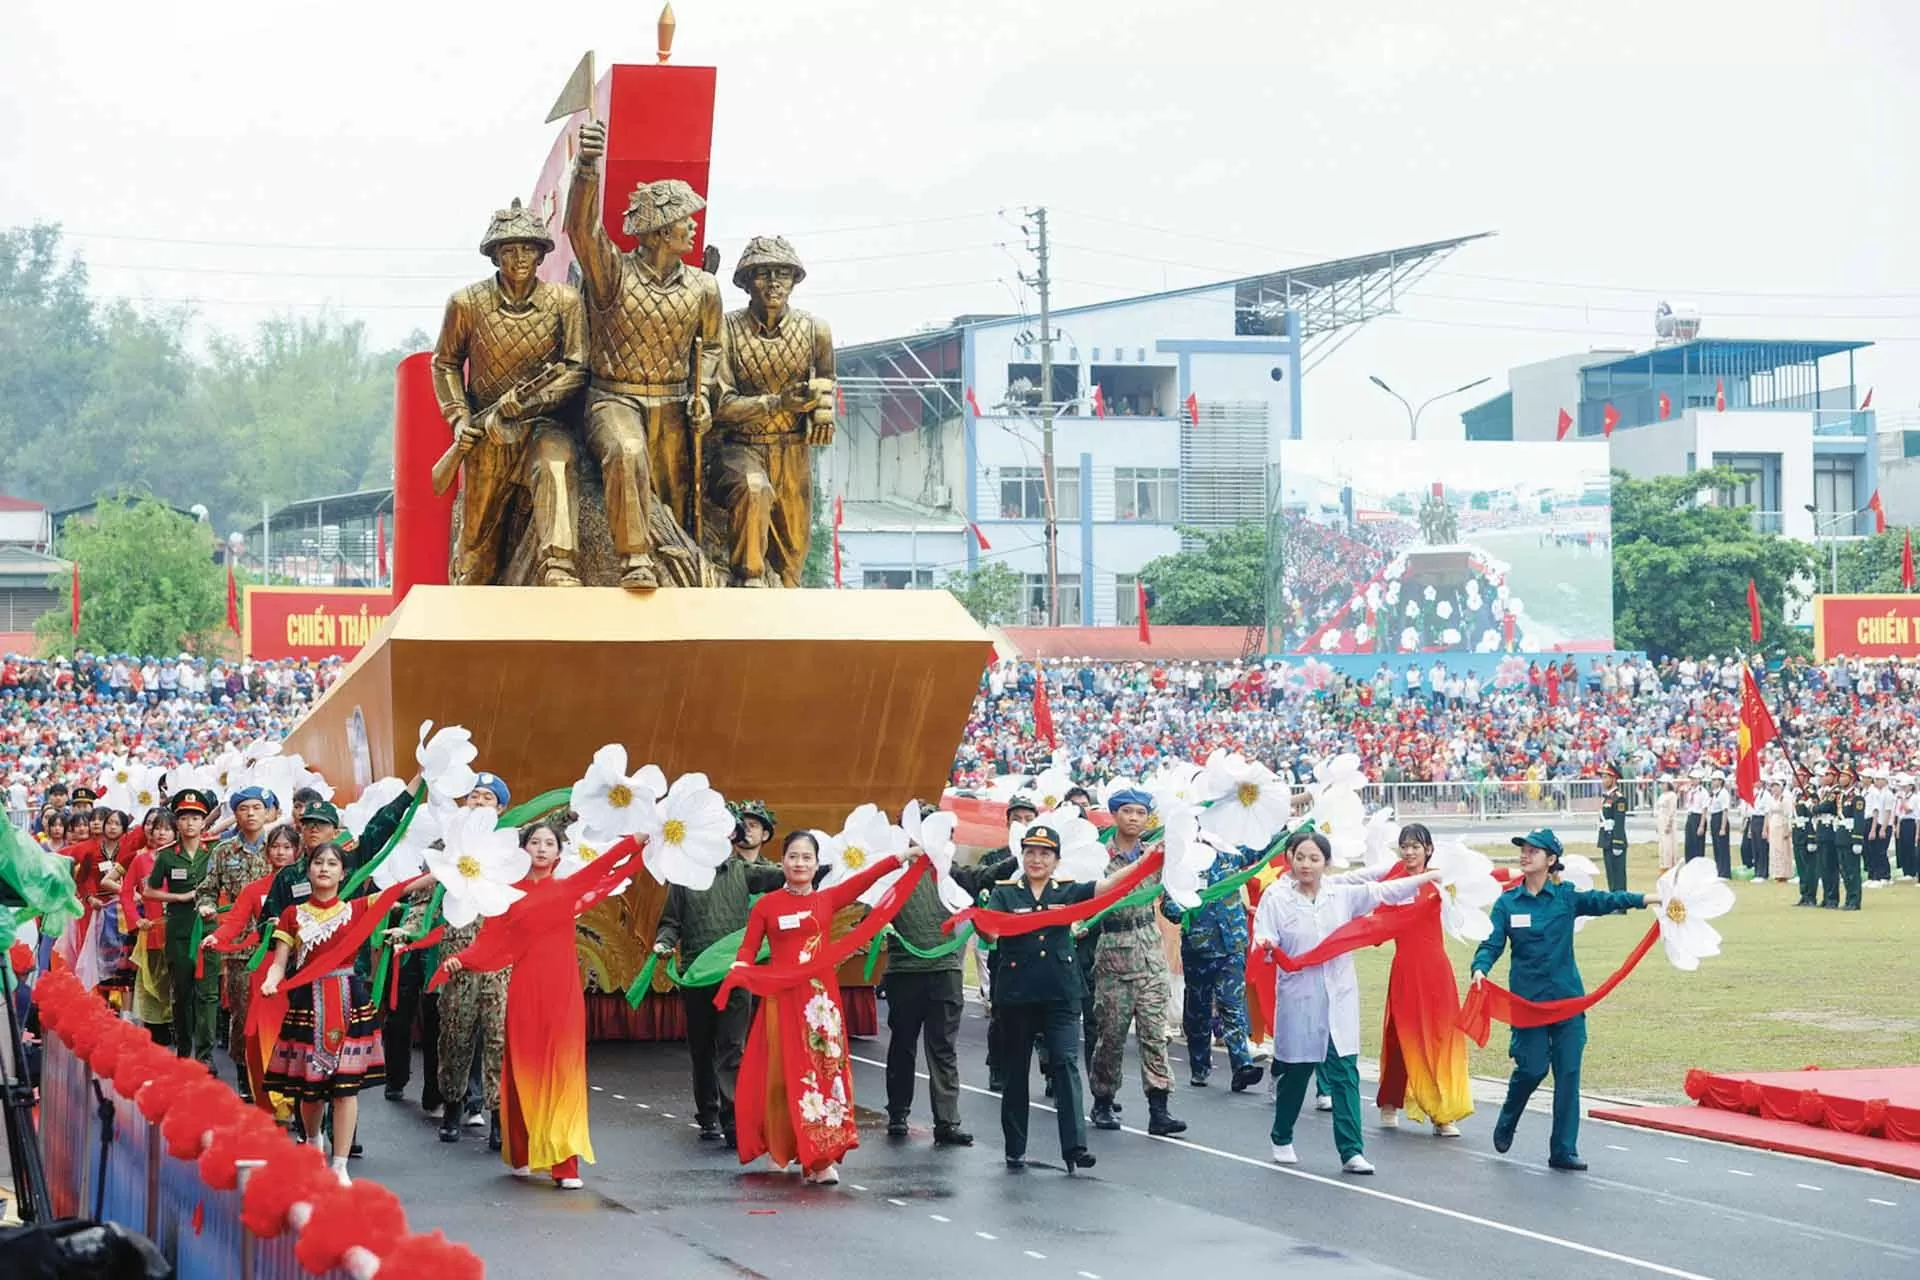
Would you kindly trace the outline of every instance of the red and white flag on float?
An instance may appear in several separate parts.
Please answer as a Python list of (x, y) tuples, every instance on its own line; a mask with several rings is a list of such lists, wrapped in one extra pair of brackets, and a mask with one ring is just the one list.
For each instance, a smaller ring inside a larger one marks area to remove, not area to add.
[(1563, 406), (1558, 412), (1556, 441), (1564, 441), (1573, 425), (1574, 419)]

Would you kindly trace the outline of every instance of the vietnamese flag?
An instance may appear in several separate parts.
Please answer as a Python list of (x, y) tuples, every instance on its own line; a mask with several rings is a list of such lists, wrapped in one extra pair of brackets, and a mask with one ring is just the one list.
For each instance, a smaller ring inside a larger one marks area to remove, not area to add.
[(965, 401), (972, 414), (976, 418), (985, 416), (981, 409), (973, 388), (969, 385), (965, 390)]
[(1735, 776), (1737, 792), (1744, 801), (1751, 803), (1755, 797), (1760, 775), (1759, 753), (1778, 736), (1778, 729), (1761, 695), (1750, 668), (1743, 668), (1742, 691)]
[(1871, 407), (1873, 395), (1873, 388), (1869, 387), (1863, 398), (1859, 407), (1861, 411), (1865, 411)]
[(233, 561), (230, 556), (227, 565), (227, 626), (237, 636), (242, 634), (241, 616), (237, 583)]
[(1610, 402), (1603, 406), (1603, 437), (1609, 439), (1614, 429), (1620, 421), (1620, 415)]
[(1574, 420), (1567, 410), (1562, 407), (1558, 414), (1556, 441), (1564, 441), (1573, 424)]
[(1754, 579), (1750, 578), (1748, 586), (1747, 599), (1750, 616), (1751, 641), (1756, 647), (1762, 643), (1762, 621), (1760, 600)]
[(1032, 707), (1035, 737), (1043, 741), (1050, 747), (1057, 746), (1057, 738), (1047, 693), (1045, 676), (1041, 674), (1036, 677), (1032, 699)]
[(1715, 407), (1717, 412), (1725, 412), (1727, 404), (1723, 379), (1716, 379), (1715, 400)]
[(1147, 588), (1144, 580), (1136, 579), (1136, 599), (1138, 618), (1138, 632), (1140, 641), (1144, 644), (1151, 644), (1151, 635), (1149, 617), (1149, 602)]
[(1868, 502), (1868, 509), (1873, 512), (1875, 519), (1875, 535), (1884, 534), (1887, 530), (1887, 520), (1883, 502), (1879, 491), (1875, 489)]
[(970, 520), (966, 523), (975, 540), (980, 551), (986, 551), (991, 549), (990, 544), (980, 526), (975, 522)]
[(1671, 402), (1669, 394), (1663, 391), (1658, 394), (1658, 418), (1662, 421), (1668, 420), (1671, 415)]
[(1911, 592), (1915, 590), (1916, 579), (1910, 528), (1905, 535), (1903, 546), (1901, 578), (1903, 591)]
[(1185, 407), (1192, 426), (1198, 427), (1200, 418), (1197, 393), (1190, 393), (1185, 402)]
[(1092, 404), (1096, 417), (1103, 418), (1107, 416), (1107, 406), (1102, 387), (1098, 384), (1094, 384), (1092, 394)]

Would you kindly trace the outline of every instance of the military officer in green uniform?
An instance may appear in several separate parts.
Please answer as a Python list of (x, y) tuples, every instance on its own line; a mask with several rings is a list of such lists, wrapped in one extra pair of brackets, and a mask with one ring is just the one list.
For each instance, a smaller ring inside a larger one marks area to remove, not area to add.
[(1814, 804), (1815, 824), (1815, 852), (1820, 892), (1818, 905), (1822, 908), (1838, 909), (1839, 904), (1839, 843), (1842, 838), (1839, 814), (1841, 795), (1838, 766), (1828, 763)]
[(1816, 811), (1817, 797), (1812, 777), (1802, 777), (1796, 782), (1791, 823), (1791, 836), (1800, 892), (1796, 907), (1814, 907), (1819, 868), (1813, 850), (1813, 840), (1817, 822)]
[[(1005, 1076), (1004, 1063), (1008, 1057), (1004, 1026), (999, 1016), (993, 994), (1000, 956), (997, 948), (985, 952), (986, 984), (985, 996), (988, 1008), (988, 1042), (986, 1060), (990, 1091), (999, 1092), (1003, 1089)], [(1008, 802), (1005, 810), (1010, 830), (1034, 822), (1038, 816), (1037, 803), (1025, 793), (1017, 793)], [(987, 861), (1014, 856), (1010, 846), (1003, 846), (984, 855)], [(1052, 1076), (1044, 1071), (1044, 1048), (1042, 1052), (1043, 1073), (1048, 1075), (1050, 1089)]]
[(173, 1037), (176, 1054), (211, 1065), (217, 1030), (219, 991), (218, 969), (197, 978), (196, 924), (199, 920), (197, 901), (199, 887), (210, 871), (212, 851), (202, 836), (206, 820), (218, 802), (210, 793), (188, 787), (172, 795), (169, 804), (176, 830), (176, 842), (156, 854), (145, 897), (165, 904), (164, 944), (172, 978)]
[[(1029, 1079), (1034, 1041), (1043, 1037), (1046, 1047), (1045, 1061), (1051, 1077), (1063, 1160), (1068, 1172), (1096, 1164), (1087, 1147), (1078, 1048), (1083, 984), (1070, 928), (1062, 925), (998, 939), (993, 1002), (1003, 1030), (1005, 1079), (1000, 1098), (1006, 1161), (1010, 1169), (1025, 1167), (1029, 1120)], [(1042, 824), (1025, 832), (1020, 851), (1021, 875), (995, 884), (985, 895), (988, 910), (1012, 913), (1042, 912), (1087, 901), (1113, 887), (1126, 873), (1125, 866), (1097, 884), (1053, 880), (1062, 845), (1058, 832)]]
[[(1574, 926), (1578, 917), (1620, 913), (1649, 905), (1642, 893), (1578, 891), (1558, 880), (1564, 851), (1555, 833), (1542, 827), (1512, 840), (1520, 852), (1521, 881), (1500, 895), (1491, 911), (1492, 931), (1480, 945), (1471, 964), (1473, 984), (1482, 982), (1508, 945), (1512, 950), (1508, 987), (1514, 995), (1535, 1002), (1578, 997), (1586, 993), (1574, 956)], [(1554, 1079), (1549, 1165), (1557, 1170), (1580, 1171), (1588, 1168), (1577, 1152), (1580, 1070), (1586, 1036), (1585, 1013), (1546, 1026), (1511, 1029), (1510, 1054), (1516, 1065), (1492, 1136), (1496, 1151), (1508, 1151), (1528, 1100), (1551, 1068)]]
[(1842, 910), (1856, 911), (1861, 909), (1863, 855), (1871, 822), (1871, 815), (1854, 766), (1849, 765), (1842, 768), (1843, 787), (1839, 803), (1840, 826), (1836, 835), (1839, 875), (1843, 896)]
[(1602, 798), (1598, 844), (1602, 855), (1608, 890), (1614, 892), (1624, 892), (1627, 887), (1627, 848), (1626, 819), (1629, 807), (1622, 784), (1622, 772), (1618, 764), (1610, 762), (1601, 769), (1608, 786)]

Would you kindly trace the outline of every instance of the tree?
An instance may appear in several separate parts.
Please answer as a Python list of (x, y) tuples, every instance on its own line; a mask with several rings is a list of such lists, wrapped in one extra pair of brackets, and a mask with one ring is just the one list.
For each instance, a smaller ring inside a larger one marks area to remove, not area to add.
[(1144, 565), (1139, 574), (1155, 595), (1153, 621), (1175, 625), (1252, 626), (1264, 620), (1267, 543), (1265, 527), (1258, 522), (1245, 522), (1223, 529), (1182, 528), (1181, 532), (1202, 542), (1201, 548), (1156, 558)]
[[(832, 556), (834, 532), (822, 514), (821, 505), (817, 500), (812, 515), (812, 525), (808, 553), (803, 563), (800, 586), (807, 588), (832, 587)], [(817, 483), (814, 491), (817, 497), (820, 491)]]
[[(1906, 529), (1891, 529), (1885, 533), (1841, 546), (1836, 557), (1838, 592), (1851, 594), (1900, 593), (1903, 589), (1900, 579)], [(1824, 590), (1830, 586), (1828, 549), (1822, 548), (1819, 553), (1819, 589)]]
[(953, 594), (972, 617), (983, 626), (1003, 626), (1014, 622), (1021, 612), (1022, 576), (1000, 561), (985, 561), (973, 570), (949, 574), (940, 585)]
[(1710, 496), (1737, 481), (1730, 469), (1718, 469), (1640, 480), (1615, 471), (1612, 484), (1612, 508), (1615, 639), (1622, 648), (1643, 649), (1655, 657), (1722, 654), (1751, 649), (1747, 595), (1748, 580), (1755, 582), (1761, 602), (1766, 648), (1773, 653), (1802, 654), (1810, 649), (1810, 638), (1800, 629), (1786, 627), (1783, 616), (1789, 602), (1801, 600), (1817, 566), (1817, 552), (1808, 544), (1756, 531), (1751, 509), (1715, 505)]
[(148, 498), (129, 502), (124, 497), (101, 502), (92, 520), (69, 520), (61, 534), (57, 554), (79, 565), (81, 584), (81, 626), (77, 638), (71, 633), (71, 574), (56, 575), (49, 584), (62, 597), (62, 607), (40, 619), (35, 634), (45, 654), (68, 654), (80, 649), (95, 653), (165, 654), (186, 648), (205, 649), (226, 622), (225, 578), (215, 560), (210, 528)]

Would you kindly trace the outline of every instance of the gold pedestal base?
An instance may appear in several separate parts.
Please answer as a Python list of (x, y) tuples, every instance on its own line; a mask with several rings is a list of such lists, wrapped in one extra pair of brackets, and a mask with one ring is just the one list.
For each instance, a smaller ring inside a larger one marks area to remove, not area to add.
[(993, 645), (948, 592), (674, 589), (641, 594), (608, 588), (415, 587), (338, 682), (289, 735), (285, 749), (300, 753), (347, 798), (378, 776), (411, 777), (418, 726), (425, 719), (469, 728), (480, 753), (477, 766), (505, 778), (517, 801), (577, 780), (600, 745), (623, 743), (632, 769), (654, 762), (671, 778), (699, 770), (728, 798), (760, 798), (775, 810), (782, 832), (805, 826), (835, 831), (850, 808), (871, 801), (894, 813), (910, 798), (938, 801)]

